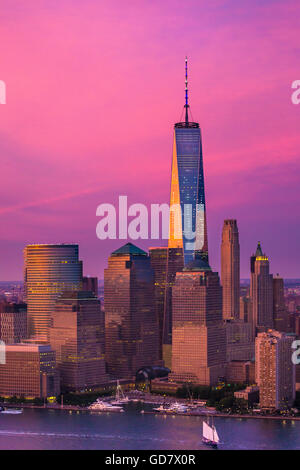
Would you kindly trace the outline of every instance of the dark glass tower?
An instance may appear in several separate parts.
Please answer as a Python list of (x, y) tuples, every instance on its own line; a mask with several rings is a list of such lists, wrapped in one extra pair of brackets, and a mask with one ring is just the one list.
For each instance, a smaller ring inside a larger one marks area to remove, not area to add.
[(150, 257), (143, 250), (130, 243), (128, 243), (111, 254), (108, 260), (108, 266), (104, 271), (104, 298), (105, 320), (105, 353), (108, 373), (115, 379), (134, 377), (139, 368), (147, 366), (159, 365), (159, 324), (155, 304), (154, 275), (151, 265)]
[(174, 135), (170, 206), (171, 206), (170, 219), (169, 248), (182, 248), (185, 265), (193, 260), (195, 253), (206, 261), (208, 261), (208, 249), (206, 219), (204, 182), (202, 147), (201, 131), (198, 123), (189, 121), (189, 115), (187, 69), (187, 58), (185, 61), (185, 69), (186, 73), (185, 80), (185, 122), (175, 123)]

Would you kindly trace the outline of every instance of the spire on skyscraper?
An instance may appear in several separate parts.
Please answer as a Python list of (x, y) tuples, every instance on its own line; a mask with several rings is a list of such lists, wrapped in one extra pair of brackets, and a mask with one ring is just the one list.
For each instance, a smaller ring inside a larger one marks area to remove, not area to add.
[(188, 62), (187, 56), (185, 59), (185, 107), (185, 122), (187, 126), (188, 124), (188, 110), (189, 106), (188, 101), (188, 64), (187, 66)]
[(259, 241), (257, 247), (256, 251), (255, 256), (263, 256), (263, 252), (262, 251), (260, 242)]

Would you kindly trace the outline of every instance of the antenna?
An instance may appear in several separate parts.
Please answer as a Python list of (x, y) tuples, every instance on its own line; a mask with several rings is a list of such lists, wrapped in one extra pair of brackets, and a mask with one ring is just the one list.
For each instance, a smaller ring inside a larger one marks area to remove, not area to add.
[(188, 101), (188, 60), (186, 56), (185, 61), (185, 106), (184, 104), (185, 110), (185, 124), (188, 125), (188, 110), (189, 106)]

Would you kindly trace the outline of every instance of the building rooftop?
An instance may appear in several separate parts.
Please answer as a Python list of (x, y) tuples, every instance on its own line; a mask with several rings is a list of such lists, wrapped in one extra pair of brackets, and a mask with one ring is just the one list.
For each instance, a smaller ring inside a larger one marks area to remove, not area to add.
[(196, 258), (185, 266), (183, 270), (185, 272), (197, 271), (200, 272), (207, 271), (211, 271), (211, 267), (209, 265), (207, 261), (202, 258), (198, 257), (196, 257)]
[(111, 253), (112, 256), (125, 255), (134, 255), (147, 256), (147, 253), (141, 249), (131, 243), (128, 243)]

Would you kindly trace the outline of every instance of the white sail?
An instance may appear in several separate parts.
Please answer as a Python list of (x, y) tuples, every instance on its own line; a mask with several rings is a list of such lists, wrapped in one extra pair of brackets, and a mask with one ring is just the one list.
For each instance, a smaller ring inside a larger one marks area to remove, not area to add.
[(204, 420), (203, 422), (203, 437), (211, 441), (214, 441), (214, 432), (213, 428), (211, 428)]
[(219, 437), (216, 429), (214, 425), (212, 426), (213, 430), (213, 441), (217, 443), (219, 442)]

